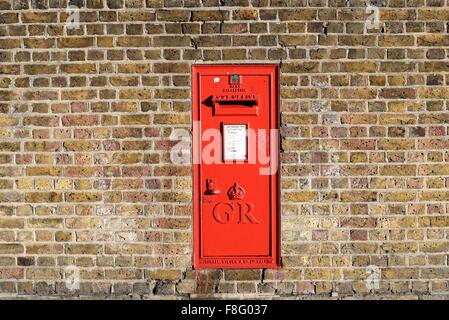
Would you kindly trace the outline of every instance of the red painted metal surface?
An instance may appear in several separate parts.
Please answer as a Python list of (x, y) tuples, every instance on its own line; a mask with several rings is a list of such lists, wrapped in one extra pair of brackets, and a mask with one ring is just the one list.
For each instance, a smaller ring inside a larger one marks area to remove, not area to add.
[[(194, 268), (277, 268), (280, 264), (279, 175), (279, 65), (251, 65), (193, 65), (192, 70), (193, 161), (194, 245)], [(258, 154), (271, 155), (268, 160)]]

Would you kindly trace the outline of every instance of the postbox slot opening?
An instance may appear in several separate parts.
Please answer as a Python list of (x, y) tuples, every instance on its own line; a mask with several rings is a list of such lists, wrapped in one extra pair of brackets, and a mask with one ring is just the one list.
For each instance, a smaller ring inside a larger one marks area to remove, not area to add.
[(214, 115), (224, 116), (225, 115), (235, 116), (240, 115), (258, 115), (258, 102), (255, 98), (254, 100), (249, 99), (247, 100), (214, 100)]
[(224, 106), (224, 107), (228, 106), (237, 107), (251, 107), (256, 105), (257, 104), (255, 100), (248, 100), (244, 101), (223, 101), (217, 102), (220, 106)]

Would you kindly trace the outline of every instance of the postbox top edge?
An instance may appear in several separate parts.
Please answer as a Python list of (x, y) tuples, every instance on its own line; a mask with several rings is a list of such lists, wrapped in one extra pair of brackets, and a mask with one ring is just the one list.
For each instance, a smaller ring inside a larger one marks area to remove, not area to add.
[(203, 70), (201, 71), (208, 70), (222, 70), (226, 68), (230, 68), (247, 69), (257, 67), (262, 68), (258, 70), (261, 71), (262, 70), (266, 68), (267, 69), (275, 69), (280, 68), (280, 64), (271, 64), (256, 63), (252, 64), (192, 64), (192, 70)]
[(277, 63), (232, 63), (228, 64), (224, 63), (195, 63), (191, 65), (197, 67), (212, 67), (217, 66), (215, 67), (234, 66), (243, 66), (241, 67), (248, 66), (278, 66), (281, 64)]

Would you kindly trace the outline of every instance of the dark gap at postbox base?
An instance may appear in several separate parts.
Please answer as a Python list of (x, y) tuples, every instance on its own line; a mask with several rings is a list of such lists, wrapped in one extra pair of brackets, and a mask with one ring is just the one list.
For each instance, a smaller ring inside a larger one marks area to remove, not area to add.
[(279, 66), (272, 64), (248, 64), (246, 65), (192, 65), (192, 78), (193, 153), (194, 157), (193, 172), (194, 225), (194, 268), (276, 268), (280, 267), (279, 152)]

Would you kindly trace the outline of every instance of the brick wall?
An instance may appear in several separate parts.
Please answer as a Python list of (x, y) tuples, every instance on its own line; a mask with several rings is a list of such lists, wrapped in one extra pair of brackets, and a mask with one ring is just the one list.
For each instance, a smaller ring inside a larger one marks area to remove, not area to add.
[[(359, 297), (449, 295), (449, 251), (449, 113), (448, 10), (445, 0), (375, 0), (369, 5), (379, 7), (379, 25), (364, 1), (350, 0), (79, 0), (0, 0), (0, 296), (73, 296), (192, 297), (196, 296), (233, 297), (270, 297), (281, 296), (342, 297), (354, 294)], [(190, 64), (206, 62), (214, 63), (281, 62), (282, 86), (282, 266), (281, 270), (191, 270), (192, 247), (191, 167), (170, 162), (170, 148), (178, 142), (168, 139), (175, 128), (190, 129)], [(77, 10), (66, 11), (68, 4), (79, 8), (80, 23), (76, 24)]]

